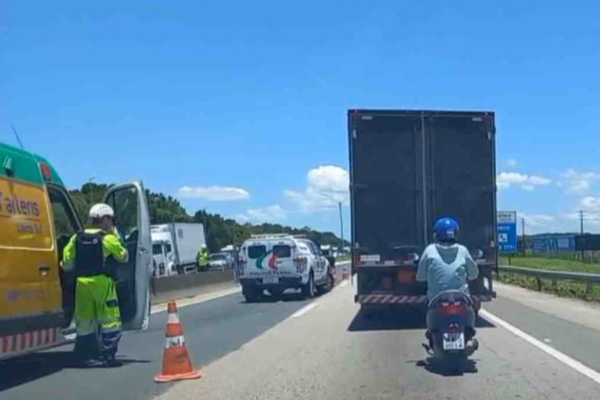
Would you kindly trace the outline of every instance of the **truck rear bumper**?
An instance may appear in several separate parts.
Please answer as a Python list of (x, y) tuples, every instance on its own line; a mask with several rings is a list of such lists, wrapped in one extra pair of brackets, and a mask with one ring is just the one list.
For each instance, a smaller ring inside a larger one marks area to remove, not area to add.
[[(386, 294), (378, 294), (360, 295), (356, 294), (354, 299), (355, 303), (364, 304), (394, 304), (415, 305), (428, 304), (427, 296), (423, 295), (408, 295)], [(476, 301), (487, 302), (492, 300), (492, 295), (472, 295), (471, 298)]]

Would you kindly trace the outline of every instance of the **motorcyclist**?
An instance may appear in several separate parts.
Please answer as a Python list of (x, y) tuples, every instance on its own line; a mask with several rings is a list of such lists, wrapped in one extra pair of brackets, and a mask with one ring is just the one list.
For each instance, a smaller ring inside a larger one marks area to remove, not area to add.
[[(457, 243), (457, 238), (459, 231), (459, 224), (453, 218), (440, 218), (433, 227), (434, 237), (434, 242), (425, 249), (419, 262), (416, 279), (423, 282), (427, 282), (427, 296), (430, 304), (442, 291), (457, 290), (469, 295), (468, 281), (476, 279), (479, 273), (477, 264), (472, 257), (466, 247)], [(465, 339), (470, 341), (475, 335), (474, 323), (475, 319), (475, 313), (472, 305), (467, 312), (465, 324)], [(434, 312), (431, 308), (427, 314), (427, 329), (426, 336), (431, 341), (431, 330), (434, 325)]]

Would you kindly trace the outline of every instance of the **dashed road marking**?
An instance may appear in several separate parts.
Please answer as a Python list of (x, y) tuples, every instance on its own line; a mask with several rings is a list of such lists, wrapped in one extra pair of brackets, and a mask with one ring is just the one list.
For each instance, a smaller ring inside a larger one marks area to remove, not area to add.
[(591, 379), (600, 385), (600, 373), (548, 345), (533, 337), (507, 322), (485, 310), (482, 309), (478, 314), (490, 322), (501, 326), (507, 330), (558, 360), (568, 366)]
[(317, 302), (313, 302), (302, 308), (292, 315), (292, 318), (296, 318), (300, 317), (304, 315), (319, 305), (318, 304)]

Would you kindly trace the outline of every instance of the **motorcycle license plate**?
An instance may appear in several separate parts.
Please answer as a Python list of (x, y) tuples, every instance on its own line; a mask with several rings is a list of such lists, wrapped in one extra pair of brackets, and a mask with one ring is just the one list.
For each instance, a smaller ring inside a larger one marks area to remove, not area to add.
[(443, 337), (443, 350), (464, 350), (465, 346), (464, 333), (445, 333)]

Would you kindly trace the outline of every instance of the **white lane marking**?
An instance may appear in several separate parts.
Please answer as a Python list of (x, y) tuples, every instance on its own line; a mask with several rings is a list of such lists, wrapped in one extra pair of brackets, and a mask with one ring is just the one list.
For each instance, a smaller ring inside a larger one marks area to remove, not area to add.
[(318, 303), (314, 302), (302, 308), (292, 315), (292, 318), (296, 318), (300, 317), (304, 315), (316, 307), (317, 307)]
[(349, 281), (348, 283), (348, 280), (345, 280), (341, 282), (338, 286), (342, 288), (348, 285)]
[[(184, 299), (177, 301), (177, 305), (178, 309), (197, 304), (216, 299), (227, 296), (233, 294), (241, 292), (241, 287), (236, 287), (231, 289), (230, 289), (219, 292), (209, 295), (196, 298)], [(167, 311), (168, 303), (169, 302), (161, 304), (152, 307), (151, 311), (151, 315)]]
[(512, 325), (487, 311), (482, 309), (479, 314), (488, 321), (501, 326), (512, 333), (553, 357), (563, 363), (591, 379), (600, 385), (600, 373), (592, 369), (559, 351), (553, 348), (524, 332)]
[(547, 338), (545, 338), (544, 341), (546, 343), (551, 343), (551, 339)]

